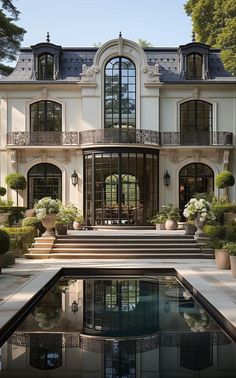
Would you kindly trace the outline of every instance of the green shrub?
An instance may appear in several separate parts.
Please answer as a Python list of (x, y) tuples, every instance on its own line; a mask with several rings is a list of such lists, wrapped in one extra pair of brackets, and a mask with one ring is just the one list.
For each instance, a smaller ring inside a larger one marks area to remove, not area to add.
[(227, 241), (232, 242), (236, 242), (236, 225), (234, 224), (230, 224), (226, 226), (225, 227), (225, 232)]
[(214, 216), (215, 214), (216, 220), (216, 221), (222, 223), (223, 221), (223, 213), (226, 212), (231, 212), (236, 213), (236, 203), (234, 202), (230, 203), (230, 202), (223, 203), (217, 202), (214, 204), (213, 205), (212, 209)]
[(4, 196), (6, 193), (6, 189), (4, 187), (0, 187), (0, 196)]
[(17, 249), (21, 252), (24, 253), (28, 252), (28, 248), (30, 248), (35, 236), (36, 236), (36, 231), (34, 227), (19, 227), (11, 228), (13, 227), (9, 228), (5, 228), (4, 231), (6, 231), (10, 238), (10, 245), (12, 249)]
[(12, 189), (15, 190), (22, 190), (26, 189), (26, 185), (27, 183), (25, 178), (22, 174), (18, 173), (10, 173), (12, 174), (7, 175), (5, 179), (6, 184)]
[(217, 175), (216, 178), (215, 183), (216, 181), (216, 185), (219, 189), (223, 189), (229, 186), (233, 186), (235, 182), (234, 177), (231, 172), (227, 171), (223, 171)]
[(38, 224), (41, 223), (38, 219), (37, 217), (27, 217), (23, 219), (22, 222), (22, 227), (35, 227), (37, 229)]
[(9, 250), (10, 244), (10, 239), (8, 233), (7, 234), (4, 230), (0, 229), (0, 254), (4, 254), (5, 253)]
[(10, 212), (9, 221), (8, 219), (9, 226), (11, 226), (15, 223), (18, 223), (20, 219), (22, 219), (24, 216), (25, 210), (26, 212), (26, 207), (22, 207), (12, 206), (11, 205), (7, 206), (1, 206), (1, 198), (0, 201), (0, 212)]
[(217, 239), (224, 240), (226, 237), (226, 228), (224, 226), (216, 225), (205, 225), (203, 229), (205, 234), (211, 239)]

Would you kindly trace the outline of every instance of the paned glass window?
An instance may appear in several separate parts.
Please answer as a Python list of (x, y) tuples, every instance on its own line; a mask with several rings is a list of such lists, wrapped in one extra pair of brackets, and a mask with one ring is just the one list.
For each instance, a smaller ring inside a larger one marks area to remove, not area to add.
[(30, 107), (30, 131), (57, 131), (61, 132), (62, 128), (62, 105), (56, 102), (50, 101), (40, 101), (33, 103)]
[(202, 79), (203, 63), (202, 55), (196, 53), (192, 53), (187, 56), (187, 78), (190, 79)]
[(54, 77), (54, 59), (53, 55), (49, 54), (43, 54), (39, 56), (38, 61), (38, 79), (40, 80), (44, 80), (53, 79)]

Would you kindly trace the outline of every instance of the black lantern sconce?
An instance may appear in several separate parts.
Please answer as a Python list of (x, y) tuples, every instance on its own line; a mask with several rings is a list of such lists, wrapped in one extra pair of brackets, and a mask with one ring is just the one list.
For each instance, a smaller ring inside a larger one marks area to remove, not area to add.
[(75, 314), (78, 310), (78, 303), (74, 300), (71, 305), (71, 311)]
[(170, 176), (167, 170), (166, 171), (163, 178), (164, 184), (165, 186), (169, 186), (170, 184)]
[(73, 186), (75, 187), (78, 183), (78, 178), (79, 180), (78, 175), (74, 169), (73, 175), (72, 173), (71, 177), (71, 181)]

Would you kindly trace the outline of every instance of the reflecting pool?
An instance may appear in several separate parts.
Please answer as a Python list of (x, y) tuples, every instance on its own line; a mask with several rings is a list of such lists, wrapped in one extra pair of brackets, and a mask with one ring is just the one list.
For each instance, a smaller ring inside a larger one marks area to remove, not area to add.
[(208, 377), (221, 378), (236, 377), (236, 345), (178, 281), (174, 276), (162, 276), (149, 275), (140, 277), (103, 276), (83, 278), (64, 277), (55, 284), (36, 305), (1, 348), (1, 364), (0, 377), (34, 377), (131, 378)]

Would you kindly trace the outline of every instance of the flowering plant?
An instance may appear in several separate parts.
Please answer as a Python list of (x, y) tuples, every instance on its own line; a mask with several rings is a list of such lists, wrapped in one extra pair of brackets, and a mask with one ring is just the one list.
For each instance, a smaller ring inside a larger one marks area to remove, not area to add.
[(41, 220), (47, 216), (45, 215), (52, 214), (57, 214), (59, 211), (61, 207), (61, 201), (57, 200), (58, 199), (53, 199), (50, 197), (45, 197), (41, 199), (35, 204), (36, 213), (36, 217), (40, 220)]
[(212, 211), (212, 208), (211, 203), (202, 198), (198, 200), (197, 198), (192, 198), (185, 206), (185, 208), (183, 212), (184, 217), (191, 220), (191, 219), (195, 219), (199, 214), (200, 216), (200, 221), (202, 222), (215, 220), (215, 217)]
[(196, 332), (205, 332), (210, 326), (210, 318), (207, 314), (203, 309), (200, 309), (199, 314), (192, 314), (184, 313), (183, 316), (185, 321), (191, 330), (191, 331)]

